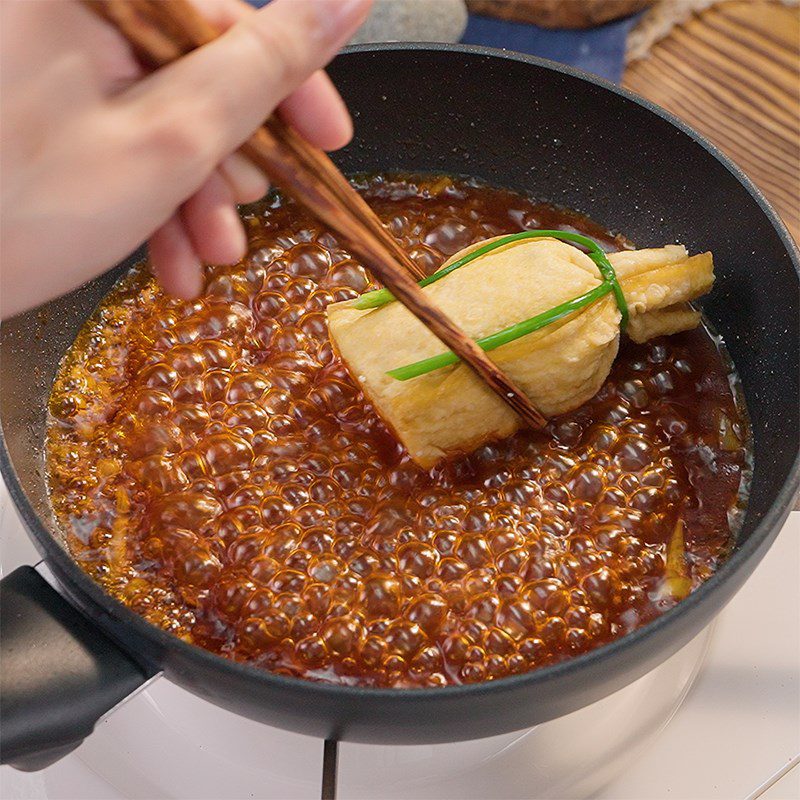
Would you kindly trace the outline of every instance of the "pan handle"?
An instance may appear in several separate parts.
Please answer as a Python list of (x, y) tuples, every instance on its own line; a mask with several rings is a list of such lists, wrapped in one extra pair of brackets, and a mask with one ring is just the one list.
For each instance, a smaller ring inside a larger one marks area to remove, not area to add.
[(65, 599), (32, 567), (24, 566), (15, 570), (0, 581), (0, 738), (0, 762), (25, 771), (35, 771), (50, 765), (76, 748), (92, 731), (97, 721), (150, 678), (154, 674), (135, 662)]

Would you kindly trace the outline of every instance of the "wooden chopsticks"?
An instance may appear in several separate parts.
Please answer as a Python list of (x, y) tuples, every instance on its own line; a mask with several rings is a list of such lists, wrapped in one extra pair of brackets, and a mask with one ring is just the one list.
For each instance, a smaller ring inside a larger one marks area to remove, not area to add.
[[(326, 154), (302, 138), (276, 116), (271, 116), (239, 150), (281, 188), (347, 241), (348, 247), (392, 293), (446, 345), (473, 369), (495, 393), (533, 427), (541, 427), (547, 422), (527, 397), (456, 324), (431, 303), (412, 277), (423, 278), (423, 274)], [(152, 68), (158, 68), (215, 39), (220, 34), (187, 0), (83, 0), (85, 6), (115, 26), (129, 42), (142, 62)]]

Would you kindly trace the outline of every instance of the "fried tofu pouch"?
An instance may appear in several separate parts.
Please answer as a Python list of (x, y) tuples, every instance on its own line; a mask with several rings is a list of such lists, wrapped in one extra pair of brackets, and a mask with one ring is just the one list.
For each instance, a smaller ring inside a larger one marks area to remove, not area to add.
[[(332, 343), (374, 407), (420, 466), (430, 467), (446, 456), (468, 452), (487, 441), (511, 435), (524, 423), (463, 362), (404, 382), (388, 376), (387, 371), (443, 352), (447, 348), (399, 302), (364, 311), (353, 308), (353, 300), (327, 306), (328, 325)], [(603, 280), (594, 262), (577, 248), (556, 239), (531, 239), (512, 242), (478, 258), (424, 289), (430, 299), (475, 340), (534, 316), (597, 286)], [(515, 382), (546, 417), (561, 414), (581, 406), (600, 389), (618, 352), (621, 316), (612, 293), (547, 327), (490, 351), (490, 356)], [(618, 252), (609, 256), (627, 301), (630, 315), (627, 334), (637, 342), (696, 327), (701, 315), (687, 304), (710, 289), (714, 281), (712, 253), (690, 256), (682, 245), (669, 245), (662, 248)], [(481, 242), (453, 255), (448, 264), (486, 242)]]

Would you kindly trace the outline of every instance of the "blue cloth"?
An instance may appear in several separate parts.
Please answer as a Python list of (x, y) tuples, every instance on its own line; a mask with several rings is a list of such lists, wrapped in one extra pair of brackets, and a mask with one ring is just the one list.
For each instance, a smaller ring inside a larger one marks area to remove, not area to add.
[[(588, 30), (552, 30), (525, 23), (513, 22), (470, 14), (466, 31), (461, 39), (462, 43), (480, 45), (516, 51), (549, 59), (577, 67), (618, 83), (623, 75), (626, 37), (640, 15), (636, 15)], [(248, 0), (249, 4), (259, 7), (266, 5), (270, 0)]]
[(527, 23), (513, 22), (471, 14), (461, 43), (503, 48), (542, 57), (574, 66), (616, 82), (621, 80), (624, 63), (625, 44), (628, 33), (638, 19), (638, 15), (586, 30), (553, 30), (541, 28)]

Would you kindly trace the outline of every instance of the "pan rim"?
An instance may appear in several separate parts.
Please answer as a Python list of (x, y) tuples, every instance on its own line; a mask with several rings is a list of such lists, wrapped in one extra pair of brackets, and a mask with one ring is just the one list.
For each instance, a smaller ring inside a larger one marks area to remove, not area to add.
[[(109, 595), (74, 561), (66, 550), (48, 531), (23, 490), (13, 466), (0, 422), (0, 470), (17, 511), (47, 560), (53, 559), (57, 563), (56, 578), (66, 577), (66, 593), (75, 589), (117, 622), (134, 630), (138, 636), (152, 641), (161, 652), (176, 651), (184, 658), (220, 672), (220, 679), (226, 673), (251, 681), (265, 682), (277, 689), (300, 690), (310, 695), (342, 701), (401, 702), (424, 698), (430, 702), (482, 695), (497, 695), (523, 687), (531, 690), (585, 671), (600, 662), (609, 661), (679, 623), (680, 619), (721, 591), (755, 557), (757, 565), (763, 555), (759, 549), (776, 535), (790, 512), (800, 484), (800, 442), (791, 468), (773, 503), (748, 538), (716, 572), (684, 600), (649, 623), (619, 638), (580, 655), (524, 673), (481, 683), (431, 688), (378, 688), (314, 682), (306, 679), (276, 674), (262, 668), (234, 661), (184, 641), (149, 622)], [(421, 42), (398, 43), (394, 42), (348, 46), (341, 55), (403, 51), (444, 52), (521, 62), (582, 80), (620, 96), (663, 119), (703, 148), (727, 169), (756, 202), (773, 227), (788, 254), (800, 281), (800, 254), (785, 225), (760, 191), (738, 166), (703, 136), (669, 112), (635, 93), (579, 69), (534, 56), (480, 46)]]

